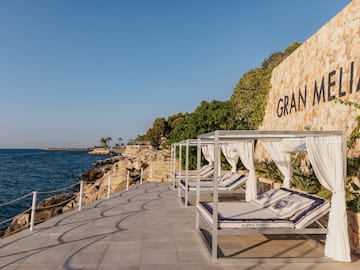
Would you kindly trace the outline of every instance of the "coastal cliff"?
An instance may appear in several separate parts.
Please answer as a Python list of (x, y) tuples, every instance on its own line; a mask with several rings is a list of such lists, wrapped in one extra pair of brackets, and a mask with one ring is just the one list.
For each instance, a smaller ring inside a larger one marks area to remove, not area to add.
[[(110, 176), (110, 193), (114, 193), (126, 188), (127, 177), (129, 173), (129, 184), (130, 186), (140, 181), (141, 173), (143, 181), (154, 182), (166, 182), (171, 181), (170, 172), (170, 153), (166, 150), (153, 150), (152, 148), (140, 146), (127, 146), (122, 156), (116, 156), (95, 162), (92, 169), (82, 174), (79, 180), (84, 182), (82, 204), (87, 204), (107, 196), (108, 190), (108, 182)], [(78, 187), (73, 193), (59, 194), (43, 200), (38, 203), (35, 218), (35, 224), (44, 221), (49, 218), (71, 210), (78, 207), (80, 195)], [(30, 210), (15, 217), (7, 228), (0, 233), (5, 237), (29, 227), (31, 216)]]

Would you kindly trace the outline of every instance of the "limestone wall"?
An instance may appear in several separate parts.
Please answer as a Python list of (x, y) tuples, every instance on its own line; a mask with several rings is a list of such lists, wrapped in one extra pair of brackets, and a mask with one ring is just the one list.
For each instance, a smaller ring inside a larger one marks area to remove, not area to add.
[[(354, 0), (303, 44), (278, 66), (273, 71), (271, 81), (271, 88), (268, 99), (263, 124), (259, 129), (266, 130), (344, 130), (349, 136), (357, 126), (357, 118), (360, 114), (360, 109), (342, 104), (337, 100), (356, 102), (360, 104), (360, 0)], [(359, 213), (348, 212), (349, 232), (352, 252), (360, 255), (360, 247), (359, 238), (360, 234), (359, 225)], [(359, 139), (350, 151), (350, 156), (360, 156), (360, 144)], [(257, 157), (261, 159), (267, 156), (260, 145), (257, 150)]]
[(348, 220), (348, 228), (350, 244), (351, 250), (353, 254), (357, 254), (358, 256), (360, 253), (360, 213), (355, 213), (353, 212), (348, 210), (347, 214)]
[(360, 115), (360, 110), (337, 102), (336, 99), (360, 102), (360, 0), (354, 0), (303, 44), (278, 66), (274, 69), (271, 80), (271, 87), (264, 120), (260, 129), (267, 130), (346, 130), (348, 136), (357, 125), (356, 117)]

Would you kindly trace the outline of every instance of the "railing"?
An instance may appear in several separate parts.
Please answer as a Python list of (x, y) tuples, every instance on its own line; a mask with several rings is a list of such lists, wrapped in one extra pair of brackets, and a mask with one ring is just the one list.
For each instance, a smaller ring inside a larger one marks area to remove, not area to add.
[[(59, 206), (64, 206), (69, 202), (76, 199), (79, 195), (78, 206), (78, 211), (82, 210), (84, 195), (90, 194), (90, 192), (84, 193), (84, 184), (94, 184), (98, 182), (106, 181), (106, 178), (101, 178), (101, 179), (91, 182), (80, 181), (70, 186), (58, 189), (47, 191), (34, 191), (25, 195), (7, 202), (1, 203), (0, 207), (8, 206), (18, 202), (22, 200), (29, 199), (32, 195), (32, 203), (30, 208), (28, 208), (12, 217), (6, 217), (6, 219), (0, 222), (0, 228), (4, 229), (9, 226), (11, 221), (22, 214), (30, 213), (30, 223), (11, 233), (14, 233), (18, 231), (23, 230), (27, 227), (29, 227), (30, 231), (33, 231), (34, 225), (42, 222), (46, 220), (47, 218), (35, 220), (36, 212), (43, 210), (50, 209)], [(44, 196), (48, 194), (66, 194), (70, 196), (67, 199), (58, 203), (45, 206), (37, 207), (38, 195), (41, 195), (45, 200), (54, 196), (45, 197)], [(111, 187), (119, 184), (120, 183), (112, 184), (111, 181), (112, 176), (110, 173), (107, 178), (107, 187), (106, 198), (110, 200)], [(126, 191), (130, 190), (129, 189), (130, 181), (130, 173), (131, 172), (127, 171), (126, 180)], [(143, 182), (143, 168), (141, 168), (140, 174), (140, 178), (134, 181), (139, 180), (141, 186)], [(71, 192), (65, 193), (63, 192), (68, 190)], [(152, 172), (152, 165), (150, 169)], [(150, 180), (152, 176), (150, 173)], [(73, 190), (76, 189), (76, 192)]]

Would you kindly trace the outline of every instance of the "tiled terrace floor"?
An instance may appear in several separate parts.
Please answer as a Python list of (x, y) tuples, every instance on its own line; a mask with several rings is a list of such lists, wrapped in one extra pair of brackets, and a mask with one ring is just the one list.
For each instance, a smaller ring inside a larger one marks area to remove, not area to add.
[[(194, 229), (195, 208), (191, 207), (185, 209), (177, 199), (176, 192), (172, 191), (169, 184), (148, 183), (131, 190), (113, 195), (111, 199), (98, 201), (84, 207), (81, 212), (74, 210), (56, 217), (36, 226), (34, 232), (24, 231), (9, 237), (0, 240), (0, 269), (34, 270), (53, 269), (96, 269), (103, 270), (122, 269), (126, 270), (151, 269), (183, 269), (206, 270), (219, 269), (229, 270), (238, 269), (264, 269), (281, 270), (290, 269), (294, 270), (301, 269), (311, 270), (320, 269), (360, 269), (360, 262), (354, 262), (349, 264), (339, 263), (261, 263), (251, 264), (242, 262), (213, 264), (197, 233)], [(223, 254), (238, 254), (240, 237), (223, 237), (219, 242), (223, 247)], [(278, 252), (283, 244), (259, 238), (253, 238), (245, 237), (245, 242), (257, 241), (262, 248), (270, 254)], [(301, 244), (290, 240), (290, 245), (299, 245), (299, 254), (291, 254), (296, 257), (302, 254)], [(245, 247), (243, 242), (240, 247)]]

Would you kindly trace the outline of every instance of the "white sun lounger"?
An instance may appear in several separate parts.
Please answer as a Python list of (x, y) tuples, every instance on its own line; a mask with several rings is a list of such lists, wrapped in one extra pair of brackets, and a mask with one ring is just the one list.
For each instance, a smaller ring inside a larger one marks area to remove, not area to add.
[[(232, 192), (237, 189), (246, 182), (247, 176), (241, 174), (235, 173), (227, 173), (218, 178), (218, 189), (219, 193), (225, 193)], [(186, 185), (185, 181), (181, 180), (179, 184), (179, 191), (178, 196), (181, 200), (181, 190), (183, 190), (185, 194), (184, 199), (185, 208), (188, 203), (188, 193), (197, 191), (197, 182), (191, 182)], [(214, 187), (213, 181), (201, 181), (199, 190), (202, 192), (212, 192)]]
[[(247, 179), (248, 178), (244, 175), (236, 173), (227, 173), (220, 177), (219, 176), (218, 185), (218, 190), (221, 191), (230, 191), (235, 189), (245, 183)], [(213, 181), (209, 181), (205, 182), (203, 180), (200, 184), (200, 190), (203, 191), (212, 191), (213, 189)], [(189, 183), (188, 184), (187, 190), (190, 191), (196, 191), (197, 189), (197, 184), (193, 182)], [(181, 180), (179, 186), (185, 191), (186, 187), (185, 181)]]
[[(214, 171), (214, 169), (213, 167), (208, 165), (204, 165), (199, 171), (200, 178), (208, 178), (212, 176)], [(197, 178), (197, 173), (191, 172), (193, 173), (189, 173), (188, 176), (189, 178), (193, 179)], [(185, 175), (185, 174), (178, 175), (180, 174), (175, 173), (175, 179), (184, 179)]]

